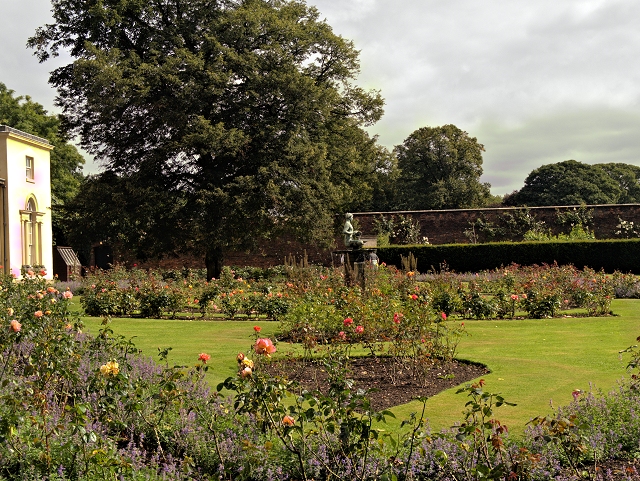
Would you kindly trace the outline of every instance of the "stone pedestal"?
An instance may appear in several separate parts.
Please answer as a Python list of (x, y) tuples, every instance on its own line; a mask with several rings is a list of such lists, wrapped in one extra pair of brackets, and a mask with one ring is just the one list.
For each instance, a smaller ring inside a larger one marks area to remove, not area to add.
[(345, 285), (349, 287), (359, 285), (364, 291), (365, 285), (365, 267), (371, 253), (375, 253), (377, 249), (351, 249), (336, 251), (334, 251), (334, 254), (340, 256), (344, 256), (345, 280)]

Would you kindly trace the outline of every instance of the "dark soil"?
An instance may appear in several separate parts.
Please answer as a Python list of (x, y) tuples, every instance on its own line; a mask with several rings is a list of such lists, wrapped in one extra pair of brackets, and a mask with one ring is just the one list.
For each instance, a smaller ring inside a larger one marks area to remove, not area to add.
[[(348, 364), (348, 378), (354, 381), (354, 389), (375, 390), (369, 395), (372, 409), (378, 411), (406, 403), (418, 397), (430, 397), (449, 388), (460, 385), (489, 373), (488, 369), (484, 366), (461, 361), (442, 361), (430, 366), (421, 366), (419, 375), (410, 365), (401, 366), (391, 357), (363, 357), (351, 359)], [(298, 359), (289, 359), (269, 364), (267, 368), (270, 373), (283, 376), (290, 380), (297, 381), (303, 387), (309, 390), (319, 390), (326, 393), (329, 384), (326, 366), (316, 361), (305, 361)]]

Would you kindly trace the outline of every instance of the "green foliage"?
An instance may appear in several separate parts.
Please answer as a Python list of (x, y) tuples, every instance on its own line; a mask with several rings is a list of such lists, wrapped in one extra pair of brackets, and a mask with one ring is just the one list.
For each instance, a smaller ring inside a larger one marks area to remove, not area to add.
[(615, 231), (615, 235), (619, 236), (619, 237), (628, 239), (632, 238), (636, 238), (640, 237), (640, 229), (637, 228), (633, 221), (626, 221), (619, 217), (618, 220), (617, 230)]
[(520, 265), (549, 264), (556, 262), (561, 265), (571, 264), (580, 267), (587, 266), (596, 270), (603, 269), (611, 274), (615, 271), (640, 273), (640, 252), (638, 248), (638, 239), (626, 240), (580, 240), (572, 241), (558, 240), (539, 242), (526, 242), (516, 243), (512, 242), (473, 244), (432, 245), (424, 246), (390, 246), (377, 248), (381, 261), (391, 265), (401, 266), (401, 256), (408, 256), (410, 252), (418, 259), (418, 271), (427, 272), (435, 266), (439, 266), (445, 263), (452, 269), (458, 272), (476, 272), (497, 268), (515, 263)]
[[(282, 335), (302, 344), (310, 355), (314, 348), (336, 342), (358, 344), (375, 353), (382, 340), (402, 340), (394, 349), (415, 353), (423, 351), (434, 357), (451, 358), (460, 335), (449, 323), (440, 323), (440, 317), (455, 314), (474, 319), (514, 318), (518, 309), (533, 318), (554, 317), (562, 310), (579, 308), (594, 316), (610, 314), (611, 299), (624, 289), (628, 298), (634, 284), (619, 273), (612, 278), (588, 268), (579, 271), (572, 266), (547, 265), (528, 267), (512, 266), (469, 278), (448, 271), (446, 265), (441, 272), (419, 275), (415, 268), (416, 260), (410, 252), (402, 272), (384, 265), (366, 267), (366, 289), (345, 286), (342, 269), (325, 269), (315, 266), (290, 268), (292, 277), (279, 281), (248, 281), (235, 277), (235, 272), (226, 267), (220, 279), (207, 282), (195, 277), (177, 280), (158, 272), (133, 269), (128, 278), (124, 269), (117, 267), (112, 271), (96, 271), (86, 279), (81, 302), (86, 313), (93, 316), (136, 315), (149, 318), (186, 316), (193, 318), (198, 311), (202, 317), (213, 314), (231, 319), (241, 316), (281, 321)], [(402, 331), (396, 331), (402, 322)]]
[(383, 214), (378, 218), (374, 219), (374, 227), (379, 240), (383, 240), (377, 245), (403, 245), (428, 244), (428, 238), (421, 236), (420, 222), (415, 220), (409, 215), (405, 216), (399, 213), (396, 220), (396, 215), (392, 215), (387, 219)]
[(488, 221), (482, 216), (473, 221), (468, 223), (469, 227), (464, 230), (464, 235), (468, 238), (470, 242), (474, 244), (485, 241), (488, 239), (492, 239), (501, 233), (501, 230), (495, 226), (492, 222)]
[(417, 272), (417, 260), (413, 254), (409, 253), (408, 257), (401, 256), (401, 263), (402, 271), (406, 273), (413, 273)]
[[(538, 220), (528, 207), (517, 209), (500, 215), (495, 223), (488, 221), (481, 216), (474, 221), (469, 223), (469, 228), (465, 229), (464, 234), (473, 243), (503, 240), (518, 241), (523, 240), (548, 240), (548, 231), (545, 227), (544, 221)], [(525, 239), (526, 236), (535, 238), (533, 239)]]
[(595, 166), (601, 169), (620, 186), (621, 193), (616, 202), (620, 204), (636, 203), (640, 202), (640, 167), (631, 164), (619, 163), (607, 163), (603, 164), (595, 164)]
[[(186, 313), (192, 315), (199, 311), (202, 317), (220, 312), (231, 319), (240, 314), (247, 316), (267, 316), (273, 320), (278, 320), (289, 310), (288, 294), (283, 296), (282, 290), (271, 280), (253, 281), (251, 285), (240, 277), (235, 278), (236, 272), (226, 266), (220, 279), (207, 281), (194, 275), (176, 276), (175, 272), (147, 271), (133, 268), (130, 272), (119, 265), (108, 271), (96, 270), (88, 274), (83, 283), (81, 303), (87, 315), (94, 316), (127, 316), (136, 315), (149, 318), (160, 318), (167, 315), (174, 320), (178, 315)], [(264, 278), (266, 273), (256, 271), (257, 277)], [(280, 275), (281, 269), (273, 269)]]
[(485, 383), (482, 379), (476, 383), (470, 384), (457, 390), (457, 394), (466, 393), (470, 399), (465, 405), (464, 420), (459, 426), (453, 426), (457, 431), (456, 438), (461, 444), (463, 450), (469, 453), (465, 460), (463, 467), (466, 473), (466, 479), (473, 480), (490, 480), (519, 479), (524, 467), (514, 459), (510, 457), (504, 441), (509, 429), (494, 417), (494, 410), (504, 405), (515, 406), (515, 404), (505, 401), (501, 395), (482, 390)]
[(536, 438), (547, 443), (553, 443), (558, 450), (562, 453), (564, 459), (569, 465), (574, 473), (581, 479), (596, 479), (597, 474), (591, 475), (588, 470), (582, 469), (582, 465), (586, 458), (588, 438), (586, 435), (588, 425), (585, 420), (580, 420), (575, 413), (566, 417), (562, 416), (555, 417), (547, 416), (540, 416), (533, 419), (530, 424), (534, 426), (540, 426), (543, 432)]
[[(251, 481), (258, 479), (392, 480), (425, 479), (547, 479), (565, 474), (567, 468), (582, 478), (591, 476), (584, 464), (638, 453), (638, 397), (634, 379), (601, 402), (592, 397), (577, 400), (553, 417), (537, 417), (537, 430), (521, 441), (508, 441), (506, 425), (495, 418), (496, 409), (509, 404), (502, 395), (485, 391), (483, 379), (457, 390), (468, 395), (462, 419), (450, 432), (431, 433), (425, 423), (426, 399), (420, 399), (421, 409), (402, 422), (398, 429), (388, 430), (384, 423), (395, 416), (389, 411), (374, 412), (370, 403), (372, 392), (355, 391), (345, 368), (348, 352), (340, 345), (323, 360), (329, 375), (328, 392), (308, 391), (283, 378), (266, 375), (265, 368), (276, 348), (254, 328), (254, 356), (237, 355), (238, 375), (227, 379), (212, 393), (203, 382), (212, 357), (204, 352), (185, 365), (170, 366), (168, 358), (171, 348), (158, 348), (161, 366), (141, 357), (132, 342), (115, 335), (105, 321), (94, 338), (81, 333), (82, 324), (69, 313), (72, 292), (57, 290), (38, 275), (29, 273), (19, 284), (10, 277), (0, 279), (0, 463), (0, 478), (9, 479), (91, 480), (232, 479)], [(394, 324), (399, 346), (407, 330), (424, 329), (428, 316), (423, 317), (430, 294), (414, 277), (389, 270), (374, 291), (367, 293), (389, 312), (391, 307), (382, 294), (393, 288), (407, 297), (403, 315), (387, 323)], [(519, 272), (511, 269), (496, 282), (503, 289), (517, 286)], [(244, 282), (227, 275), (221, 287), (229, 288)], [(556, 269), (553, 279), (569, 278), (575, 271)], [(128, 282), (143, 282), (148, 277), (135, 269)], [(628, 351), (634, 351), (629, 366), (636, 374), (638, 356), (633, 345)], [(371, 316), (373, 312), (358, 304), (353, 315)], [(550, 272), (526, 271), (535, 280)], [(452, 324), (440, 316), (436, 329)], [(124, 270), (115, 269), (117, 281), (123, 282)], [(442, 284), (453, 285), (454, 275), (448, 274)]]
[(584, 240), (596, 238), (588, 229), (593, 226), (593, 209), (588, 209), (586, 205), (581, 205), (580, 207), (567, 210), (556, 209), (556, 223), (570, 232), (560, 232), (556, 237), (552, 234), (551, 229), (546, 226), (544, 221), (538, 220), (528, 207), (517, 209), (500, 215), (495, 222), (488, 221), (482, 216), (469, 223), (469, 227), (464, 232), (465, 236), (473, 243), (504, 240), (515, 241)]
[[(355, 468), (354, 479), (368, 479), (366, 461), (371, 454), (383, 452), (383, 430), (372, 425), (386, 422), (386, 417), (395, 417), (390, 411), (373, 412), (368, 397), (362, 392), (352, 392), (350, 381), (340, 376), (341, 369), (331, 369), (330, 386), (327, 393), (302, 391), (298, 396), (293, 396), (296, 387), (292, 382), (266, 375), (257, 370), (248, 375), (228, 378), (218, 386), (218, 391), (227, 390), (235, 392), (234, 405), (237, 412), (250, 414), (260, 430), (273, 434), (272, 439), (280, 444), (284, 450), (290, 452), (297, 461), (290, 469), (295, 479), (310, 479), (309, 460), (321, 467), (326, 479), (340, 479), (340, 464), (347, 463)], [(238, 359), (240, 370), (246, 373), (246, 364), (254, 366), (254, 361), (248, 362), (242, 353)], [(316, 450), (319, 445), (328, 449), (322, 454)], [(390, 471), (388, 466), (383, 472)]]
[(343, 278), (338, 275), (323, 276), (309, 287), (296, 295), (290, 294), (291, 307), (282, 318), (281, 327), (283, 337), (303, 344), (306, 354), (310, 356), (314, 350), (326, 346), (337, 349), (358, 345), (375, 355), (383, 352), (383, 343), (386, 339), (392, 343), (389, 349), (397, 361), (396, 369), (414, 373), (418, 381), (422, 379), (421, 372), (429, 367), (439, 358), (451, 359), (455, 353), (458, 341), (464, 329), (456, 323), (443, 322), (442, 311), (432, 301), (431, 286), (415, 281), (416, 273), (411, 271), (404, 273), (381, 265), (378, 269), (366, 268), (366, 289), (363, 293), (359, 287), (345, 287)]
[(469, 284), (469, 288), (462, 294), (462, 305), (463, 311), (468, 317), (478, 319), (486, 319), (494, 317), (496, 313), (495, 305), (491, 298), (485, 294), (483, 294), (479, 285), (473, 281)]
[(563, 211), (556, 209), (556, 214), (557, 216), (556, 221), (559, 225), (573, 227), (577, 225), (581, 225), (585, 228), (593, 227), (593, 209), (589, 209), (584, 203), (579, 208), (575, 208)]
[(397, 183), (397, 195), (396, 208), (402, 210), (442, 209), (479, 207), (485, 205), (490, 198), (489, 184), (479, 182), (482, 171), (482, 153), (485, 147), (475, 139), (452, 124), (439, 127), (424, 127), (415, 131), (401, 144), (395, 147), (400, 173)]
[(566, 241), (591, 240), (595, 240), (595, 235), (591, 232), (590, 232), (588, 227), (583, 227), (582, 223), (571, 226), (571, 231), (567, 234), (561, 233), (556, 236), (553, 235), (550, 230), (531, 230), (526, 232), (523, 237), (523, 241), (551, 241), (555, 240)]
[(523, 188), (505, 197), (504, 204), (512, 206), (555, 206), (587, 204), (609, 204), (618, 203), (622, 193), (619, 183), (608, 175), (602, 168), (572, 160), (546, 165), (532, 171), (527, 177)]
[[(151, 257), (162, 251), (173, 252), (178, 248), (206, 256), (207, 278), (219, 277), (225, 250), (256, 247), (260, 242), (287, 232), (305, 241), (331, 242), (335, 212), (369, 202), (373, 189), (369, 183), (373, 173), (386, 173), (390, 167), (390, 154), (362, 129), (381, 117), (383, 101), (378, 92), (367, 92), (353, 84), (359, 70), (358, 53), (351, 42), (333, 33), (315, 8), (298, 1), (185, 2), (174, 0), (160, 4), (116, 0), (105, 3), (90, 4), (56, 0), (52, 4), (53, 23), (39, 28), (29, 42), (42, 62), (63, 49), (69, 50), (73, 61), (52, 71), (50, 81), (59, 91), (58, 101), (71, 132), (80, 136), (84, 147), (107, 165), (105, 176), (118, 177), (117, 185), (141, 185), (144, 190), (142, 206), (146, 216), (135, 209), (112, 232), (121, 234), (125, 246), (134, 245)], [(105, 207), (109, 220), (123, 214), (122, 204), (112, 202)], [(78, 217), (94, 215), (81, 204), (74, 211)], [(88, 222), (98, 226), (101, 213)], [(96, 241), (97, 230), (85, 235)]]
[(93, 245), (98, 242), (111, 246), (116, 252), (124, 252), (140, 261), (155, 256), (169, 256), (189, 248), (190, 241), (185, 237), (180, 249), (176, 249), (172, 241), (179, 232), (183, 233), (190, 230), (190, 226), (179, 216), (186, 207), (186, 200), (183, 195), (170, 187), (168, 178), (166, 188), (160, 188), (138, 173), (120, 177), (110, 170), (100, 174), (89, 176), (80, 185), (78, 195), (64, 207), (65, 217), (62, 222), (73, 246), (88, 260)]

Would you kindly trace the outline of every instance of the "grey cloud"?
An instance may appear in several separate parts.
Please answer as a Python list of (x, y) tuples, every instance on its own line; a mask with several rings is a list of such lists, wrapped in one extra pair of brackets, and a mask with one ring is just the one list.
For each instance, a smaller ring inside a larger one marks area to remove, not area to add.
[(483, 180), (491, 183), (493, 193), (502, 194), (521, 188), (528, 173), (542, 165), (573, 159), (589, 164), (611, 162), (619, 162), (640, 165), (640, 138), (637, 134), (640, 129), (640, 113), (627, 110), (605, 109), (564, 110), (547, 116), (531, 118), (517, 125), (506, 125), (497, 121), (485, 121), (469, 132), (485, 145), (484, 172)]
[[(360, 19), (332, 24), (337, 32), (348, 31), (362, 50), (363, 72), (361, 78), (364, 84), (381, 88), (390, 106), (401, 97), (412, 97), (414, 105), (443, 111), (465, 112), (469, 121), (486, 112), (518, 118), (517, 110), (545, 112), (549, 103), (572, 102), (578, 105), (587, 102), (618, 106), (637, 102), (640, 68), (635, 66), (634, 59), (640, 43), (633, 21), (640, 12), (640, 5), (630, 7), (627, 2), (539, 2), (508, 1), (392, 2), (388, 0), (379, 2)], [(323, 0), (317, 3), (322, 11), (327, 5), (331, 22), (331, 12), (339, 9), (335, 0)]]
[[(640, 14), (640, 3), (626, 0), (483, 0), (311, 0), (337, 33), (354, 41), (361, 54), (361, 73), (358, 83), (365, 88), (380, 89), (386, 100), (385, 117), (368, 130), (390, 148), (402, 142), (415, 128), (453, 123), (486, 144), (484, 180), (491, 182), (497, 194), (520, 188), (528, 172), (542, 164), (574, 158), (584, 162), (635, 162), (640, 156), (640, 140), (636, 140), (640, 119), (640, 64), (636, 60), (640, 51), (640, 30), (635, 26)], [(0, 18), (3, 46), (0, 50), (0, 80), (19, 94), (29, 95), (52, 111), (54, 92), (47, 84), (48, 72), (62, 62), (39, 64), (24, 44), (37, 27), (50, 21), (48, 0), (0, 0), (4, 14)]]
[(55, 92), (48, 84), (48, 73), (52, 68), (52, 63), (39, 64), (37, 58), (33, 55), (33, 51), (26, 48), (27, 39), (34, 34), (36, 28), (52, 20), (49, 10), (51, 4), (46, 0), (22, 0), (18, 1), (0, 0), (2, 11), (0, 18), (0, 30), (2, 37), (2, 48), (0, 48), (0, 82), (4, 83), (18, 95), (29, 95), (36, 101), (44, 105), (48, 110), (52, 110)]

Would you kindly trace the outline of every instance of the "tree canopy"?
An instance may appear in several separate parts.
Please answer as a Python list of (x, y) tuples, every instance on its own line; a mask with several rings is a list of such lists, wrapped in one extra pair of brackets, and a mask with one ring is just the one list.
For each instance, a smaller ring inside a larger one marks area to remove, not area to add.
[(395, 147), (400, 173), (397, 185), (397, 208), (406, 210), (429, 209), (467, 208), (484, 206), (490, 198), (490, 184), (480, 182), (482, 167), (484, 146), (466, 132), (453, 125), (445, 125), (438, 127), (424, 127), (415, 131), (401, 144)]
[(616, 202), (620, 204), (635, 203), (640, 203), (640, 167), (634, 165), (623, 163), (605, 163), (593, 165), (600, 168), (612, 179), (617, 183), (621, 190), (621, 192)]
[[(218, 274), (225, 249), (250, 247), (260, 241), (288, 231), (303, 240), (332, 239), (335, 214), (353, 205), (364, 204), (371, 195), (370, 177), (383, 169), (390, 156), (361, 128), (381, 118), (383, 102), (379, 93), (366, 91), (352, 84), (359, 70), (358, 53), (351, 42), (333, 33), (316, 9), (296, 0), (167, 0), (159, 3), (122, 0), (52, 1), (54, 23), (39, 28), (29, 42), (42, 62), (64, 49), (76, 60), (51, 72), (50, 82), (58, 89), (57, 101), (72, 132), (81, 135), (82, 145), (119, 178), (141, 182), (151, 191), (175, 196), (182, 224), (189, 226), (173, 244), (180, 245), (188, 238), (195, 251), (205, 254), (209, 275)], [(157, 208), (153, 213), (158, 224), (163, 224), (163, 212)]]
[(544, 165), (532, 171), (527, 177), (523, 188), (505, 197), (505, 205), (520, 205), (535, 206), (593, 204), (632, 203), (640, 201), (640, 186), (637, 181), (640, 177), (640, 168), (629, 164), (614, 163), (590, 165), (573, 160), (568, 160), (559, 163)]
[[(116, 175), (112, 170), (100, 174), (88, 176), (84, 181), (77, 196), (66, 205), (63, 223), (68, 233), (70, 242), (77, 248), (82, 259), (89, 259), (91, 245), (98, 242), (111, 246), (117, 252), (127, 252), (127, 257), (144, 261), (149, 258), (156, 257), (173, 249), (173, 242), (181, 233), (188, 232), (190, 227), (183, 218), (183, 211), (186, 202), (184, 196), (178, 196), (169, 189), (159, 189), (156, 183), (149, 184), (143, 177), (135, 174), (126, 176)], [(185, 251), (190, 247), (191, 239), (185, 235), (182, 247)]]
[(55, 147), (51, 152), (51, 173), (52, 207), (54, 241), (60, 242), (63, 237), (61, 226), (61, 207), (68, 202), (76, 195), (83, 177), (82, 170), (85, 161), (74, 145), (70, 144), (67, 136), (61, 128), (61, 120), (56, 116), (48, 114), (42, 105), (33, 101), (29, 96), (16, 96), (14, 91), (7, 88), (5, 84), (0, 82), (0, 123), (46, 139)]

